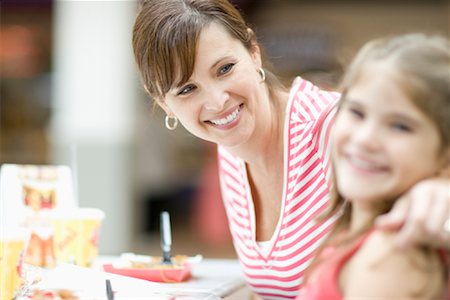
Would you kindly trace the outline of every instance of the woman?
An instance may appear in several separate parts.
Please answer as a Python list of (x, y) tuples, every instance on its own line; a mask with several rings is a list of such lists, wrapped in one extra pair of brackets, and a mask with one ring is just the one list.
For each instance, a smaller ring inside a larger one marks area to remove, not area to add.
[[(334, 217), (319, 224), (314, 222), (314, 217), (325, 209), (329, 199), (330, 177), (329, 148), (328, 137), (333, 124), (335, 109), (339, 94), (321, 91), (311, 83), (297, 77), (290, 90), (286, 90), (267, 68), (267, 62), (262, 59), (260, 47), (254, 33), (247, 25), (238, 11), (226, 0), (151, 0), (143, 2), (136, 19), (133, 31), (133, 48), (145, 89), (166, 113), (166, 128), (174, 130), (179, 122), (195, 136), (219, 145), (219, 168), (223, 198), (235, 247), (247, 281), (255, 293), (264, 298), (295, 298), (302, 281), (304, 272), (321, 241), (333, 226)], [(407, 196), (412, 201), (401, 201), (402, 205), (383, 221), (385, 227), (397, 227), (407, 220), (399, 234), (400, 241), (436, 243), (443, 246), (445, 232), (441, 230), (449, 205), (447, 180), (434, 179), (417, 184)], [(422, 210), (419, 200), (423, 192), (433, 191), (433, 197), (427, 196), (437, 209)], [(408, 218), (403, 215), (409, 210)], [(429, 222), (423, 222), (426, 215)], [(406, 208), (412, 202), (411, 209)]]

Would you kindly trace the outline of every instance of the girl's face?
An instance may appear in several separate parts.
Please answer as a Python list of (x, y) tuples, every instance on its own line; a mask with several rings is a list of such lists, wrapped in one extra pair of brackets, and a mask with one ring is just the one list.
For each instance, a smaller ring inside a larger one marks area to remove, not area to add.
[(333, 155), (338, 189), (343, 197), (359, 204), (366, 205), (381, 200), (395, 199), (418, 181), (437, 173), (442, 165), (440, 157), (440, 136), (433, 122), (428, 118), (417, 108), (403, 91), (395, 73), (386, 65), (378, 65), (372, 64), (364, 68), (361, 75), (349, 89), (337, 117), (333, 134)]
[(202, 31), (199, 38), (193, 74), (187, 82), (179, 87), (172, 88), (159, 103), (168, 115), (176, 116), (186, 129), (199, 138), (230, 147), (237, 146), (248, 141), (253, 135), (258, 122), (263, 122), (267, 112), (267, 106), (260, 99), (267, 99), (266, 89), (258, 72), (261, 63), (259, 50), (257, 46), (251, 53), (243, 46), (241, 42), (234, 38), (220, 25), (213, 23)]

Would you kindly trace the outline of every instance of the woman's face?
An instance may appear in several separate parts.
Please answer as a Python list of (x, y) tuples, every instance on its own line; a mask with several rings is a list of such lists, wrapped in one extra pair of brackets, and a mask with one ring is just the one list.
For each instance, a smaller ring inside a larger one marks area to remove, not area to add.
[(431, 120), (424, 115), (413, 103), (404, 92), (401, 85), (388, 66), (372, 64), (365, 68), (357, 81), (351, 86), (338, 114), (333, 133), (333, 154), (338, 191), (346, 198), (363, 205), (370, 204), (374, 201), (394, 199), (403, 193), (419, 180), (429, 177), (438, 172), (442, 162), (439, 158), (441, 153), (439, 133)]
[(168, 115), (177, 117), (186, 129), (199, 138), (229, 147), (238, 146), (249, 141), (254, 134), (257, 122), (263, 122), (267, 112), (267, 107), (261, 99), (267, 99), (265, 84), (261, 83), (261, 77), (258, 70), (261, 65), (259, 50), (256, 46), (253, 52), (249, 52), (240, 41), (234, 38), (220, 25), (214, 23), (203, 29), (199, 37), (193, 73), (189, 80), (181, 86), (172, 89), (158, 102)]

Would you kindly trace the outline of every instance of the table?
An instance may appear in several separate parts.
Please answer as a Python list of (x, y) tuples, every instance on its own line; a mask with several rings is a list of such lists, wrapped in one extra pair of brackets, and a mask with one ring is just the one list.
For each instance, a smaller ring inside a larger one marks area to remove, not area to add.
[(163, 284), (175, 288), (179, 288), (183, 290), (191, 290), (201, 292), (206, 295), (212, 295), (221, 298), (229, 296), (235, 291), (245, 286), (245, 281), (239, 264), (237, 260), (225, 259), (205, 259), (197, 265), (193, 266), (192, 273), (192, 278), (187, 282), (172, 284)]
[(41, 284), (41, 288), (64, 288), (76, 291), (82, 299), (101, 300), (106, 300), (105, 283), (105, 279), (110, 279), (114, 291), (116, 295), (116, 300), (178, 299), (182, 300), (193, 299), (226, 299), (230, 300), (235, 299), (243, 299), (243, 295), (248, 294), (249, 290), (246, 287), (242, 271), (237, 260), (229, 259), (204, 259), (199, 263), (192, 267), (192, 278), (185, 282), (179, 283), (156, 283), (143, 280), (104, 272), (97, 268), (105, 262), (110, 262), (114, 257), (100, 257), (95, 268), (84, 268), (68, 264), (59, 266), (55, 269), (47, 271)]

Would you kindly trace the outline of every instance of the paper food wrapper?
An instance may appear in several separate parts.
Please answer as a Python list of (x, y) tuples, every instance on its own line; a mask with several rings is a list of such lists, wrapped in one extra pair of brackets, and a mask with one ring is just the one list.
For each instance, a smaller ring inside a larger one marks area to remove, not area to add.
[(66, 263), (70, 263), (85, 267), (91, 266), (97, 257), (98, 253), (98, 240), (100, 232), (101, 223), (104, 218), (104, 212), (99, 209), (91, 208), (79, 208), (63, 212), (56, 212), (52, 219), (55, 255), (57, 264)]
[(54, 249), (53, 232), (51, 217), (53, 211), (59, 208), (71, 209), (77, 207), (77, 204), (74, 195), (72, 174), (70, 168), (66, 166), (31, 165), (2, 164), (0, 170), (0, 214), (1, 228), (6, 230), (13, 227), (20, 226), (24, 227), (31, 231), (30, 237), (25, 258), (25, 262), (35, 266), (46, 267), (54, 267), (56, 259)]
[(16, 290), (20, 289), (21, 277), (21, 272), (23, 260), (28, 238), (29, 237), (27, 232), (23, 230), (11, 230), (5, 231), (4, 227), (0, 232), (0, 299), (13, 299)]

